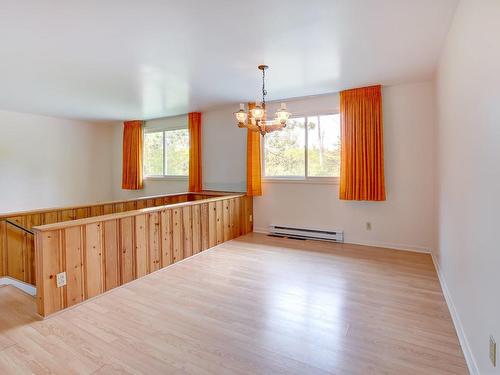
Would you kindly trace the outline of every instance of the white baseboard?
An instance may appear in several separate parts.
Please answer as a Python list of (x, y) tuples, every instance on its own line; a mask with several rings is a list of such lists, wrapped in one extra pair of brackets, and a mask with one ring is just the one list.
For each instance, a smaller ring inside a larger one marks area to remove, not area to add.
[(452, 318), (455, 329), (457, 333), (462, 350), (470, 373), (472, 375), (480, 375), (480, 373), (472, 352), (462, 324), (458, 313), (456, 309), (452, 298), (446, 283), (444, 276), (441, 271), (438, 263), (433, 253), (431, 253), (432, 258), (439, 280), (446, 302)]
[(15, 287), (33, 296), (36, 296), (36, 287), (30, 284), (8, 277), (0, 277), (0, 286), (6, 285), (10, 285)]
[[(367, 246), (377, 247), (391, 249), (396, 250), (400, 250), (414, 252), (425, 253), (430, 254), (431, 250), (428, 248), (417, 246), (401, 244), (397, 244), (384, 242), (350, 239), (344, 242), (348, 244), (353, 244)], [(254, 228), (253, 231), (257, 233), (268, 234), (270, 233), (268, 228)]]

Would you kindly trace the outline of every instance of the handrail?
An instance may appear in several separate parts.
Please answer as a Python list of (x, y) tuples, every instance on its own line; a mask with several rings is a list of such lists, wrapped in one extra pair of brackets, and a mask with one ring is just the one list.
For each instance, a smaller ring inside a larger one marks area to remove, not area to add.
[(34, 232), (22, 226), (21, 226), (14, 222), (7, 219), (5, 221), (9, 224), (13, 225), (14, 226), (23, 231), (32, 235), (34, 235)]
[[(56, 222), (49, 224), (35, 226), (32, 228), (35, 233), (54, 230), (64, 229), (70, 227), (111, 220), (151, 213), (167, 209), (177, 209), (181, 207), (196, 205), (202, 203), (206, 203), (241, 197), (246, 195), (246, 193), (233, 193), (225, 192), (220, 195), (209, 198), (186, 202), (165, 204), (164, 205), (145, 208), (109, 214), (102, 215), (67, 221)], [(198, 193), (201, 195), (208, 195), (212, 196), (212, 194), (208, 194)], [(190, 194), (199, 194), (197, 193), (187, 193)]]
[(235, 194), (235, 192), (213, 191), (209, 190), (204, 190), (200, 192), (182, 192), (149, 196), (145, 196), (132, 198), (123, 200), (105, 201), (93, 203), (86, 204), (82, 204), (71, 206), (60, 206), (41, 208), (32, 210), (24, 211), (18, 211), (6, 212), (0, 213), (0, 220), (6, 219), (10, 217), (22, 216), (30, 214), (34, 214), (47, 212), (52, 211), (58, 211), (68, 209), (74, 209), (98, 206), (106, 205), (111, 204), (126, 203), (136, 201), (148, 200), (153, 199), (179, 196), (192, 194), (197, 195), (208, 195), (206, 196), (214, 195), (218, 196), (229, 195)]

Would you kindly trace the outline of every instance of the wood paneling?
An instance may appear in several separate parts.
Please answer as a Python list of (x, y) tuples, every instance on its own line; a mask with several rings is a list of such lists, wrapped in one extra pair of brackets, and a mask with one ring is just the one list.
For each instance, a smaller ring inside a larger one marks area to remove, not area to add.
[(173, 263), (173, 256), (172, 239), (173, 235), (172, 222), (172, 210), (165, 210), (161, 212), (161, 221), (160, 225), (161, 229), (161, 268), (165, 267)]
[(219, 244), (224, 242), (224, 235), (223, 214), (223, 201), (217, 201), (216, 204), (216, 243)]
[(83, 241), (81, 227), (74, 227), (72, 228), (68, 228), (64, 230), (65, 265), (65, 269), (67, 277), (67, 285), (65, 289), (66, 296), (65, 301), (65, 306), (71, 306), (83, 301), (84, 297), (83, 292), (83, 260), (82, 243)]
[[(35, 226), (69, 221), (136, 210), (148, 207), (161, 206), (178, 202), (199, 199), (206, 199), (212, 197), (211, 193), (194, 195), (186, 193), (150, 198), (142, 198), (134, 200), (104, 203), (93, 205), (33, 211), (9, 215), (0, 215), (0, 276), (9, 276), (34, 285), (36, 281), (36, 273), (34, 269), (34, 236), (5, 223), (5, 219), (16, 222), (27, 229), (31, 229)], [(114, 284), (111, 278), (107, 282)]]
[(135, 255), (134, 246), (134, 217), (127, 217), (119, 220), (120, 224), (120, 263), (121, 277), (120, 279), (122, 284), (127, 283), (135, 279), (135, 264), (134, 259)]
[(182, 259), (183, 259), (183, 249), (182, 216), (182, 209), (172, 209), (172, 216), (173, 234), (172, 238), (173, 242), (173, 261), (174, 263)]
[(201, 225), (201, 249), (202, 251), (207, 249), (210, 247), (209, 244), (209, 205), (208, 203), (204, 203), (200, 205), (201, 207), (201, 219), (200, 217)]
[(104, 247), (103, 249), (104, 253), (105, 268), (104, 287), (106, 291), (114, 288), (120, 285), (120, 260), (119, 237), (119, 224), (118, 220), (110, 220), (104, 222)]
[[(235, 232), (236, 222), (241, 222), (240, 228), (250, 228), (248, 212), (239, 212), (248, 206), (248, 196), (240, 196), (226, 199), (222, 198), (207, 202), (190, 202), (170, 208), (162, 207), (149, 212), (137, 211), (126, 217), (121, 213), (108, 216), (95, 217), (95, 222), (82, 221), (73, 226), (61, 222), (61, 229), (44, 231), (44, 227), (35, 228), (37, 265), (43, 285), (38, 289), (40, 304), (40, 314), (47, 315), (73, 305), (186, 258), (208, 248), (238, 236)], [(57, 273), (66, 271), (68, 286), (57, 289), (55, 279)]]
[(136, 273), (136, 277), (141, 277), (149, 273), (148, 271), (149, 269), (148, 248), (147, 244), (148, 240), (147, 236), (146, 215), (142, 214), (135, 217), (135, 257)]
[(209, 246), (210, 248), (216, 246), (217, 242), (217, 223), (216, 206), (216, 202), (211, 202), (209, 203), (208, 204), (208, 220), (209, 224), (208, 228), (209, 238)]
[(182, 219), (183, 227), (182, 225), (183, 241), (183, 258), (189, 257), (193, 254), (192, 249), (192, 243), (193, 239), (192, 230), (192, 223), (191, 206), (186, 206), (188, 207), (183, 207), (182, 214)]
[(148, 223), (149, 223), (148, 232), (149, 263), (149, 272), (153, 272), (159, 270), (161, 267), (161, 253), (160, 244), (161, 240), (160, 235), (160, 212), (156, 212), (149, 214), (149, 218)]
[(90, 298), (100, 294), (104, 291), (103, 284), (104, 275), (103, 274), (102, 238), (101, 223), (93, 223), (85, 226), (85, 254), (84, 259), (85, 271), (85, 298)]
[(191, 222), (192, 224), (192, 254), (198, 254), (201, 250), (201, 205), (195, 205), (191, 206), (191, 210), (192, 218)]

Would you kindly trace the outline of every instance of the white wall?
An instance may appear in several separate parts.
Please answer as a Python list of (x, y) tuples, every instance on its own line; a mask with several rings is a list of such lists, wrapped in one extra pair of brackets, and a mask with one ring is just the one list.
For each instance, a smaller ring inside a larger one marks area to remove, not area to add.
[(112, 126), (105, 123), (96, 123), (55, 118), (10, 112), (0, 111), (0, 213), (90, 203), (112, 199), (112, 191), (109, 177), (113, 166), (111, 162)]
[(438, 247), (435, 254), (459, 323), (459, 333), (463, 328), (466, 354), (473, 358), (481, 374), (500, 374), (500, 363), (495, 370), (488, 359), (489, 334), (493, 335), (500, 344), (500, 249), (498, 231), (500, 204), (500, 45), (497, 40), (500, 33), (500, 0), (463, 0), (459, 5), (440, 63), (437, 88), (438, 106), (437, 146), (438, 154)]
[[(255, 230), (266, 231), (270, 224), (283, 224), (307, 227), (344, 230), (346, 242), (424, 251), (428, 251), (432, 248), (434, 235), (434, 194), (433, 171), (434, 167), (433, 146), (434, 118), (434, 83), (422, 83), (387, 87), (383, 88), (384, 136), (387, 202), (352, 202), (338, 200), (338, 184), (265, 183), (263, 187), (263, 196), (254, 199)], [(330, 95), (292, 101), (288, 101), (289, 110), (295, 113), (306, 114), (339, 111), (339, 95)], [(371, 222), (372, 230), (366, 230), (366, 222)]]

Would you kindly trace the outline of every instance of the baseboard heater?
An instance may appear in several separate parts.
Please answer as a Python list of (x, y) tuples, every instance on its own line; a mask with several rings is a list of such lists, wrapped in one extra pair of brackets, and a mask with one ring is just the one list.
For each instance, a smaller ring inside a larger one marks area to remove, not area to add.
[(332, 231), (316, 229), (306, 228), (302, 228), (280, 225), (270, 225), (270, 234), (278, 236), (281, 236), (293, 238), (308, 239), (329, 241), (338, 242), (343, 242), (344, 240), (343, 231)]

